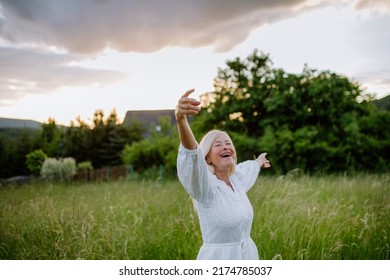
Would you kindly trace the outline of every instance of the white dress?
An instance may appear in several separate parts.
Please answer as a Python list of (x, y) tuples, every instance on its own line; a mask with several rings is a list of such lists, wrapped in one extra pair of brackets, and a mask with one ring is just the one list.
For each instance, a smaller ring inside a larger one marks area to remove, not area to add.
[(196, 259), (203, 260), (254, 259), (259, 259), (257, 248), (250, 236), (251, 229), (253, 218), (253, 209), (246, 194), (249, 189), (253, 186), (258, 176), (260, 169), (259, 163), (251, 160), (236, 165), (235, 172), (229, 177), (234, 190), (230, 189), (226, 184), (209, 171), (203, 155), (199, 147), (195, 150), (187, 150), (180, 143), (177, 164), (178, 177), (184, 187), (191, 197), (195, 199), (196, 203), (202, 236), (203, 244)]

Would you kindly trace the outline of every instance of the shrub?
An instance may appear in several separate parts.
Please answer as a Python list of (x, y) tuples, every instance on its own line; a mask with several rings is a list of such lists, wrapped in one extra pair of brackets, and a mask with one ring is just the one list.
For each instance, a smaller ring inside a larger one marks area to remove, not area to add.
[(85, 162), (81, 162), (77, 164), (77, 171), (84, 172), (88, 172), (93, 170), (93, 167), (91, 162), (89, 161), (83, 161)]
[(51, 180), (55, 180), (66, 181), (70, 179), (76, 172), (76, 163), (74, 159), (70, 157), (62, 159), (51, 158), (47, 158), (42, 165), (41, 174), (44, 178)]
[(155, 169), (164, 166), (164, 170), (170, 173), (174, 173), (176, 170), (176, 161), (178, 145), (178, 139), (173, 139), (168, 136), (162, 136), (162, 137), (151, 139), (145, 139), (138, 142), (135, 142), (130, 145), (126, 145), (122, 153), (122, 159), (125, 164), (133, 166), (137, 172), (142, 172), (148, 169)]
[(36, 150), (26, 155), (26, 164), (28, 169), (30, 170), (33, 175), (39, 175), (42, 167), (42, 165), (47, 157), (47, 155), (40, 149), (38, 150)]

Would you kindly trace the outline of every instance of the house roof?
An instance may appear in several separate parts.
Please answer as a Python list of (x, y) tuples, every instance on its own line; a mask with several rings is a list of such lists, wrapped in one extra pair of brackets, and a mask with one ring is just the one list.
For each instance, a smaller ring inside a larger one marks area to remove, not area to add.
[(123, 122), (124, 125), (131, 125), (132, 121), (136, 121), (140, 123), (144, 126), (145, 130), (145, 135), (143, 136), (147, 136), (150, 132), (151, 126), (152, 124), (157, 125), (159, 117), (165, 116), (169, 116), (171, 119), (171, 124), (174, 125), (176, 124), (174, 115), (174, 111), (173, 109), (169, 109), (167, 110), (143, 110), (127, 111), (126, 115)]

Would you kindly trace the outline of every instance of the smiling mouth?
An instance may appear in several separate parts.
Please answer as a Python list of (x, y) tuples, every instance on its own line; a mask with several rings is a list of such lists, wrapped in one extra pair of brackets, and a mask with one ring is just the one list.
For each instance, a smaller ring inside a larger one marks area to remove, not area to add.
[(224, 158), (232, 156), (231, 155), (231, 153), (230, 153), (226, 152), (228, 153), (224, 153), (220, 156)]

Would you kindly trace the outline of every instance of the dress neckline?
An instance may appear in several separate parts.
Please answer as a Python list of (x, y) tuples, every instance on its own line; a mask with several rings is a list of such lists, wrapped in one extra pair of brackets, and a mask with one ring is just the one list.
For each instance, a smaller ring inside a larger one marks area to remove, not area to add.
[(217, 177), (218, 180), (222, 182), (223, 182), (223, 183), (229, 190), (230, 191), (234, 193), (235, 195), (236, 191), (236, 190), (230, 178), (229, 179), (229, 184), (225, 181), (220, 179)]

